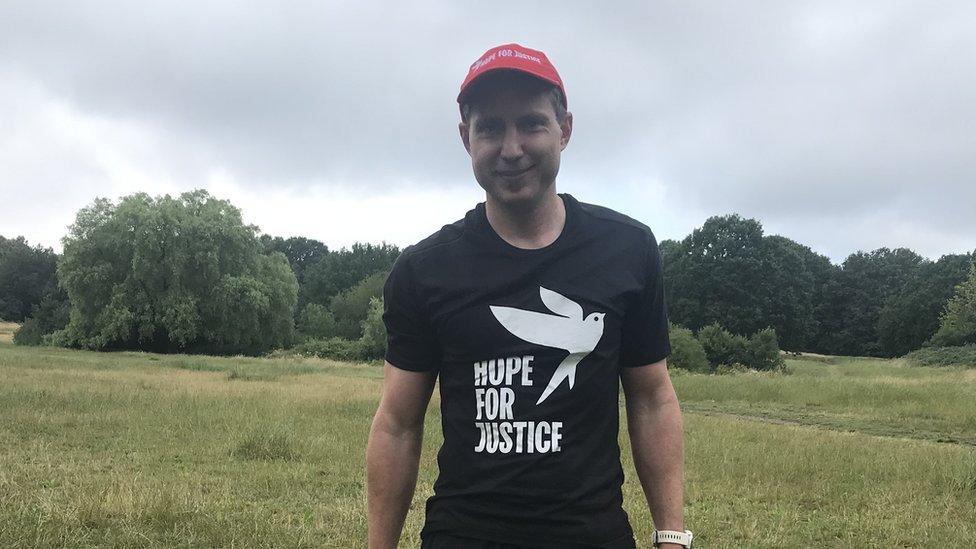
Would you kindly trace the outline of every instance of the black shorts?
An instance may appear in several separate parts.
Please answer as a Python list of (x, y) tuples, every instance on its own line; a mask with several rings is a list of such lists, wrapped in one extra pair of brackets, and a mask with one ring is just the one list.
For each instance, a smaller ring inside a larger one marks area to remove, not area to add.
[[(432, 533), (423, 538), (421, 549), (538, 549), (538, 546), (530, 546), (462, 537), (452, 535), (445, 533)], [(616, 543), (609, 547), (618, 548), (636, 548), (636, 544), (631, 538), (630, 543)], [(575, 546), (570, 547), (564, 545), (559, 546), (568, 549), (600, 549), (596, 546)]]

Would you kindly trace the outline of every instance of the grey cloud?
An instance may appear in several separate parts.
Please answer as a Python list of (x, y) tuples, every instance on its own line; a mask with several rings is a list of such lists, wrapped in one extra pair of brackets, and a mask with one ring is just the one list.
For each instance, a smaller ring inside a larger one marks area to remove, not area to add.
[(9, 2), (0, 7), (0, 63), (36, 80), (83, 112), (152, 126), (171, 139), (170, 154), (222, 167), (252, 186), (331, 184), (374, 190), (386, 185), (458, 186), (474, 184), (457, 136), (454, 94), (468, 64), (489, 46), (513, 40), (546, 51), (563, 73), (576, 126), (562, 176), (594, 187), (642, 177), (663, 182), (674, 208), (719, 213), (735, 211), (818, 238), (808, 227), (821, 223), (856, 225), (862, 216), (878, 220), (869, 227), (882, 242), (887, 225), (901, 219), (930, 228), (928, 235), (958, 234), (958, 242), (971, 242), (976, 232), (976, 132), (971, 131), (976, 115), (975, 32), (976, 9), (968, 2), (828, 2), (806, 3), (759, 2), (475, 3), (431, 2), (415, 3), (240, 3)]

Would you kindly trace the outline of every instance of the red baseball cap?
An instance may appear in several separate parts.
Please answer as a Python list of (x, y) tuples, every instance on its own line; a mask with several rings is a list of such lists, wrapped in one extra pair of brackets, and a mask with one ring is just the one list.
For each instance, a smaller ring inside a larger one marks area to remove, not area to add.
[(498, 46), (491, 48), (469, 67), (469, 71), (462, 84), (456, 101), (461, 104), (465, 94), (475, 80), (488, 72), (507, 69), (523, 72), (550, 83), (558, 87), (562, 93), (562, 100), (564, 107), (568, 108), (567, 98), (562, 80), (555, 68), (543, 52), (512, 43)]

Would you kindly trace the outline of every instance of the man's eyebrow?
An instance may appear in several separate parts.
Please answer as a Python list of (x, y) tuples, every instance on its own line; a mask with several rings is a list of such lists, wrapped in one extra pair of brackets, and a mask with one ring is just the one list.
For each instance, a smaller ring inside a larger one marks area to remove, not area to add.
[(542, 112), (532, 112), (519, 117), (518, 121), (539, 122), (545, 122), (549, 120), (549, 116)]
[(501, 119), (497, 116), (489, 116), (485, 117), (480, 117), (476, 119), (475, 124), (476, 127), (482, 127), (489, 124), (497, 124)]

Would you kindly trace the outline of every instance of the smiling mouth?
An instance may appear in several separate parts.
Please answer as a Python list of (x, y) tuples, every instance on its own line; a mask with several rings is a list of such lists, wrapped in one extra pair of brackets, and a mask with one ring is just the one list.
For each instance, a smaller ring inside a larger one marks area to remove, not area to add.
[(500, 176), (510, 178), (519, 176), (525, 173), (534, 167), (534, 165), (528, 167), (521, 170), (510, 170), (504, 171), (500, 170), (496, 170), (496, 174)]

